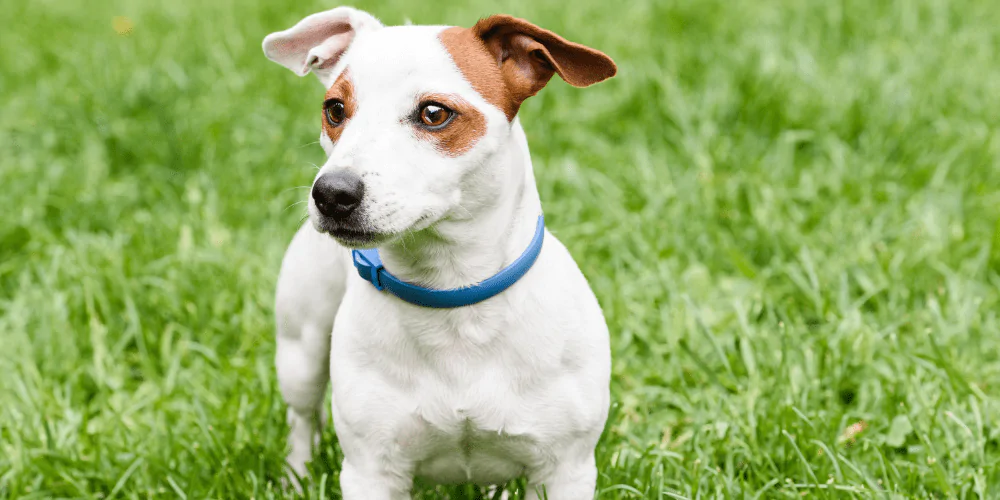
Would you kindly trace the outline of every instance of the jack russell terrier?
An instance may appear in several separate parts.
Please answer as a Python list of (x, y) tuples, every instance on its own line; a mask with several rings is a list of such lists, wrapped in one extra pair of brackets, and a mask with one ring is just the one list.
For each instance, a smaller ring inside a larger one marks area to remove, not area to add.
[(328, 157), (313, 182), (308, 208), (309, 221), (295, 235), (283, 260), (276, 295), (278, 380), (288, 411), (291, 470), (303, 477), (319, 430), (326, 383), (331, 380), (333, 425), (344, 454), (340, 482), (344, 500), (408, 499), (415, 477), (439, 483), (500, 484), (521, 476), (528, 478), (528, 498), (579, 500), (593, 498), (597, 474), (594, 451), (608, 416), (611, 360), (607, 324), (585, 277), (561, 242), (545, 229), (526, 138), (516, 114), (522, 102), (542, 89), (555, 73), (572, 86), (585, 87), (616, 75), (616, 66), (609, 56), (517, 18), (499, 14), (480, 20), (471, 29), (439, 26), (383, 26), (374, 16), (347, 6), (308, 16), (289, 29), (268, 35), (262, 43), (266, 56), (301, 76), (313, 72), (327, 88), (322, 106), (320, 142)]

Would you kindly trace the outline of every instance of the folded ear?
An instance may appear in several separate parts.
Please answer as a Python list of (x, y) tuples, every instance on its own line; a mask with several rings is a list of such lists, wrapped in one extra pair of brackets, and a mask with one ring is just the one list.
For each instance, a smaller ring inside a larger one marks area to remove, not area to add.
[(481, 39), (496, 60), (510, 96), (519, 104), (545, 86), (554, 73), (573, 86), (584, 87), (597, 83), (615, 75), (617, 71), (616, 65), (610, 57), (595, 49), (569, 41), (550, 31), (541, 28), (525, 20), (506, 15), (493, 15), (476, 23), (472, 30), (475, 35)]
[(350, 7), (338, 7), (331, 10), (310, 15), (289, 29), (268, 35), (263, 41), (263, 51), (268, 58), (288, 68), (300, 76), (304, 76), (312, 71), (327, 88), (332, 84), (331, 73), (337, 62), (350, 45), (357, 33), (381, 28), (382, 24), (370, 14)]

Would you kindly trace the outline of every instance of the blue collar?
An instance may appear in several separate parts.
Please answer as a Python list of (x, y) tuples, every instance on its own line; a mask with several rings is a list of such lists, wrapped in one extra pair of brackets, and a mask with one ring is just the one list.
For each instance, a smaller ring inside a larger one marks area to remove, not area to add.
[(377, 249), (352, 251), (353, 260), (360, 276), (371, 284), (378, 290), (386, 290), (404, 301), (421, 306), (435, 308), (454, 308), (474, 304), (495, 296), (511, 286), (526, 274), (536, 260), (542, 248), (544, 233), (544, 219), (540, 214), (534, 236), (525, 252), (512, 263), (491, 277), (475, 285), (461, 288), (442, 290), (430, 289), (407, 283), (389, 273), (384, 267)]

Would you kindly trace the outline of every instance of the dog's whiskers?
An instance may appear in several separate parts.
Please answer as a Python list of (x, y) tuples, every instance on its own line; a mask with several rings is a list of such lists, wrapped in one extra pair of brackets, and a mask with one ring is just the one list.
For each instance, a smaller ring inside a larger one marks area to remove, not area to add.
[(464, 211), (465, 213), (464, 215), (469, 218), (473, 218), (473, 214), (467, 208), (460, 204), (458, 204), (456, 208), (458, 208)]
[[(286, 211), (298, 205), (302, 204), (307, 203), (307, 200), (300, 200), (302, 201), (295, 202), (286, 207), (283, 211)], [(308, 216), (308, 213), (305, 215)]]
[(305, 185), (303, 186), (297, 186), (291, 187), (281, 191), (279, 194), (283, 194), (289, 191), (295, 190), (298, 189), (311, 189), (311, 186)]

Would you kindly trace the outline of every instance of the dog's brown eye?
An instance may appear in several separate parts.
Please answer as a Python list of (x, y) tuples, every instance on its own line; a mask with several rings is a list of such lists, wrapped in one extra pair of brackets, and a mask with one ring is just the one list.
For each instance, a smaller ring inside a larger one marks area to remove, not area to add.
[(343, 102), (339, 100), (330, 100), (325, 103), (324, 110), (325, 118), (330, 125), (334, 127), (338, 126), (345, 120), (345, 107)]
[(452, 111), (437, 104), (426, 104), (420, 111), (420, 121), (426, 126), (432, 128), (438, 128), (444, 126), (450, 119), (453, 113)]

